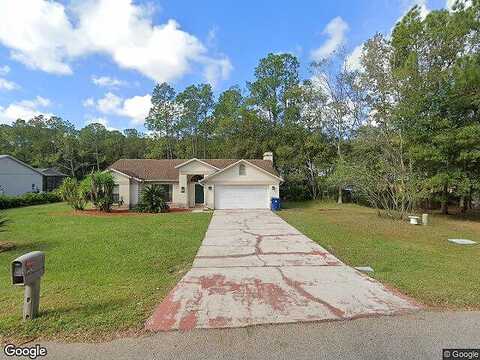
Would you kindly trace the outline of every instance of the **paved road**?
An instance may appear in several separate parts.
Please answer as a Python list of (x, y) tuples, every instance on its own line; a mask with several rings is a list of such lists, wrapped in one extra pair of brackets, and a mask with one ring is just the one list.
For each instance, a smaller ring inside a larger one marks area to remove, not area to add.
[(264, 210), (224, 210), (215, 212), (191, 270), (179, 283), (157, 308), (146, 324), (147, 329), (157, 331), (174, 330), (178, 329), (239, 327), (257, 324), (288, 323), (324, 320), (342, 320), (375, 315), (396, 314), (419, 309), (415, 303), (401, 294), (388, 289), (378, 282), (344, 264), (327, 251), (270, 211)]
[(135, 360), (164, 359), (186, 360), (193, 359), (260, 359), (269, 360), (294, 359), (393, 360), (440, 360), (442, 348), (480, 348), (480, 312), (441, 313), (427, 312), (416, 312), (415, 314), (319, 323), (306, 323), (256, 326), (244, 328), (226, 329), (199, 329), (187, 332), (160, 332), (147, 337), (121, 339), (102, 344), (61, 344), (41, 343), (47, 347), (49, 354), (46, 359), (63, 360), (67, 359), (78, 360), (100, 359), (105, 360)]

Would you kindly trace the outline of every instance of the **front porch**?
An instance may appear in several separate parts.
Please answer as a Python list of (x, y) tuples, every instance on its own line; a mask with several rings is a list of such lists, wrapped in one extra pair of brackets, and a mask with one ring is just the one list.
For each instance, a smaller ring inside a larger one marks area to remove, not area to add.
[(176, 205), (180, 207), (189, 208), (198, 208), (202, 209), (205, 208), (205, 190), (204, 185), (199, 182), (204, 178), (204, 174), (180, 174), (179, 181), (179, 192), (177, 195), (177, 200)]

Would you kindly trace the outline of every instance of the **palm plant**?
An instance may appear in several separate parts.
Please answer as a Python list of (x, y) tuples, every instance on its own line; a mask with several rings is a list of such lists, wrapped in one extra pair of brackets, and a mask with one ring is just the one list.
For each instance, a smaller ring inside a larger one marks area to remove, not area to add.
[(167, 212), (169, 208), (165, 200), (167, 197), (167, 195), (164, 188), (158, 185), (154, 185), (146, 186), (143, 190), (141, 194), (140, 202), (137, 206), (137, 210), (141, 212), (157, 213), (162, 212)]
[(114, 179), (111, 173), (107, 172), (95, 172), (90, 175), (91, 189), (90, 196), (91, 200), (96, 208), (102, 211), (110, 212), (114, 201), (113, 198), (113, 191), (115, 184)]
[(66, 178), (63, 182), (61, 186), (59, 187), (58, 191), (63, 200), (67, 202), (73, 209), (78, 210), (84, 210), (87, 202), (86, 195), (82, 189), (82, 188), (76, 179), (72, 178)]

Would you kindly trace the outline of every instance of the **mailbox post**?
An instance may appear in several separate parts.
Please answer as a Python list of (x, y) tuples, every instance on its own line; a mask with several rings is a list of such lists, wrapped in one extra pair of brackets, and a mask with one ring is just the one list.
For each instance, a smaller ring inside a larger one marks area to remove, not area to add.
[(25, 288), (23, 310), (23, 320), (29, 320), (35, 318), (38, 314), (40, 299), (40, 280), (45, 271), (45, 256), (43, 252), (35, 251), (23, 255), (16, 259), (12, 263), (12, 284), (16, 286), (24, 286)]

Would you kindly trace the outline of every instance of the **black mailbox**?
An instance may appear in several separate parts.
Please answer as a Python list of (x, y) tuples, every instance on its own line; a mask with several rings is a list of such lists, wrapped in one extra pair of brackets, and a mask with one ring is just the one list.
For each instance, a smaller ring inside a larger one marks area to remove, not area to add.
[(21, 256), (16, 259), (12, 263), (12, 281), (13, 285), (17, 285), (22, 286), (34, 283), (37, 279), (38, 281), (45, 271), (45, 256), (43, 252), (38, 251), (34, 251)]

